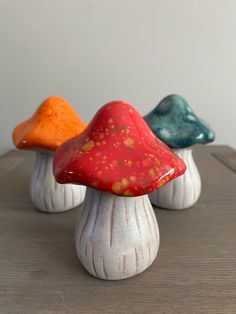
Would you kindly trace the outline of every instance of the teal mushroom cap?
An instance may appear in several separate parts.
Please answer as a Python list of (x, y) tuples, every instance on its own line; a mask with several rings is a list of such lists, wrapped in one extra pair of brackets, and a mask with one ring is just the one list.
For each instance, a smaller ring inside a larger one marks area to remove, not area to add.
[(154, 134), (171, 148), (185, 148), (199, 143), (204, 144), (214, 141), (215, 137), (215, 133), (210, 129), (210, 126), (201, 119), (196, 116), (184, 98), (178, 95), (168, 95), (148, 114), (144, 118), (144, 119), (152, 130)]

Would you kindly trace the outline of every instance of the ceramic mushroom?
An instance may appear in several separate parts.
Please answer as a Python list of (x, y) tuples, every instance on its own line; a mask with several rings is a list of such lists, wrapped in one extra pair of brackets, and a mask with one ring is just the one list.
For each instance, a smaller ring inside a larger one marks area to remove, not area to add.
[(30, 191), (31, 199), (35, 207), (41, 211), (53, 213), (65, 211), (81, 204), (84, 199), (86, 187), (77, 185), (61, 185), (56, 182), (52, 170), (52, 160), (55, 149), (65, 141), (82, 132), (86, 126), (68, 102), (59, 97), (50, 97), (43, 102), (32, 117), (18, 125), (14, 130), (12, 135), (15, 146), (20, 149), (28, 149), (36, 151), (36, 165), (31, 180)]
[(159, 190), (155, 191), (150, 194), (150, 197), (152, 204), (163, 208), (172, 209), (184, 209), (193, 206), (197, 201), (201, 192), (201, 181), (200, 176), (192, 155), (192, 146), (199, 143), (204, 144), (214, 141), (215, 135), (208, 125), (196, 116), (191, 109), (185, 99), (177, 95), (169, 95), (162, 100), (153, 111), (148, 114), (144, 118), (156, 136), (172, 148), (174, 152), (186, 162), (187, 170), (184, 175), (174, 180)]
[(185, 171), (185, 165), (183, 161), (172, 153), (166, 145), (157, 139), (140, 115), (131, 105), (122, 101), (113, 101), (103, 106), (97, 113), (85, 131), (77, 137), (66, 142), (57, 149), (54, 158), (53, 167), (56, 180), (63, 184), (67, 183), (82, 184), (87, 186), (87, 190), (81, 218), (77, 225), (75, 238), (77, 254), (82, 264), (90, 274), (103, 279), (114, 280), (126, 278), (139, 274), (151, 265), (155, 258), (159, 247), (159, 230), (155, 215), (147, 194), (165, 184)]

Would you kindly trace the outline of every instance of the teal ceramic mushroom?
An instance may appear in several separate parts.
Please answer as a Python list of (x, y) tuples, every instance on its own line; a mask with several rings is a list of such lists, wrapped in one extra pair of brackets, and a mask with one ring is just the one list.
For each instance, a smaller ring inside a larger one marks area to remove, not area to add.
[(148, 114), (144, 118), (156, 136), (172, 148), (175, 154), (182, 158), (185, 162), (187, 169), (184, 175), (174, 180), (160, 189), (149, 194), (152, 204), (163, 208), (172, 209), (184, 209), (193, 206), (197, 201), (201, 192), (201, 179), (192, 155), (192, 146), (196, 144), (206, 144), (215, 140), (215, 134), (205, 122), (196, 116), (184, 98), (177, 95), (170, 95), (166, 97)]

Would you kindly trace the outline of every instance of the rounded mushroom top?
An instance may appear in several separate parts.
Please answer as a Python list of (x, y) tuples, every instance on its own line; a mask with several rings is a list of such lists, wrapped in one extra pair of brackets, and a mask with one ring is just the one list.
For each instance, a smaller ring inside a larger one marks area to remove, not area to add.
[(39, 107), (32, 117), (16, 126), (12, 135), (13, 141), (16, 147), (22, 149), (37, 149), (54, 150), (64, 142), (69, 139), (81, 133), (86, 126), (79, 116), (68, 102), (61, 97), (53, 96), (45, 100)]
[(144, 117), (145, 120), (156, 136), (166, 143), (169, 147), (176, 148), (184, 148), (198, 143), (205, 144), (214, 141), (215, 135), (213, 131), (211, 130), (209, 125), (195, 115), (190, 107), (184, 98), (180, 96), (176, 95), (169, 95), (162, 100), (156, 107), (154, 110)]
[(135, 196), (147, 194), (154, 190), (159, 188), (167, 182), (184, 173), (186, 167), (183, 161), (173, 153), (164, 143), (157, 139), (139, 113), (128, 103), (121, 101), (114, 101), (105, 105), (100, 109), (84, 131), (79, 135), (61, 145), (56, 151), (54, 156), (53, 167), (55, 177), (58, 182), (63, 184), (68, 183), (80, 184), (111, 193), (122, 196)]

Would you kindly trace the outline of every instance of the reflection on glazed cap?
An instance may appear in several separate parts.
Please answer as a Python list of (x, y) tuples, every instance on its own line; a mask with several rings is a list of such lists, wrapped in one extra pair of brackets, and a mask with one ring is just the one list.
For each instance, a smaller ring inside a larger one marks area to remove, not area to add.
[(144, 118), (156, 136), (166, 143), (169, 147), (176, 148), (183, 148), (191, 146), (198, 143), (205, 144), (214, 141), (215, 135), (213, 131), (211, 130), (209, 125), (195, 115), (190, 107), (184, 98), (180, 96), (176, 95), (169, 95), (162, 100), (156, 107), (156, 108), (149, 113)]
[(54, 156), (53, 169), (56, 180), (60, 183), (72, 183), (85, 185), (100, 190), (123, 196), (135, 196), (147, 194), (159, 188), (171, 180), (184, 173), (186, 167), (184, 163), (179, 157), (175, 156), (172, 152), (164, 143), (157, 139), (139, 113), (129, 104), (123, 101), (113, 101), (103, 106), (97, 113), (83, 133), (66, 142), (57, 149)]
[(67, 140), (81, 133), (86, 126), (79, 116), (68, 102), (60, 97), (54, 96), (46, 99), (39, 107), (32, 117), (16, 126), (12, 135), (13, 141), (16, 147), (22, 149), (31, 149), (54, 150)]

